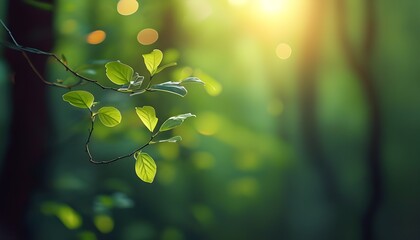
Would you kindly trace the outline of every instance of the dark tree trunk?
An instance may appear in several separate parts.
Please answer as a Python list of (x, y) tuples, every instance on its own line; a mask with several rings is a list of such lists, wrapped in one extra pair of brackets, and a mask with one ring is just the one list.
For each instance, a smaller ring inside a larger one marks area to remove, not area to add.
[(361, 218), (362, 239), (367, 240), (375, 239), (374, 228), (375, 220), (381, 204), (384, 193), (384, 186), (382, 173), (381, 138), (382, 131), (381, 110), (380, 102), (374, 78), (372, 63), (372, 59), (376, 34), (376, 18), (374, 0), (368, 0), (364, 1), (365, 15), (363, 47), (359, 59), (349, 39), (347, 29), (347, 16), (346, 2), (343, 0), (336, 0), (337, 14), (337, 23), (339, 36), (348, 62), (350, 67), (358, 77), (361, 87), (364, 92), (370, 116), (368, 125), (369, 129), (367, 142), (368, 146), (367, 159), (368, 187), (370, 187), (366, 208)]
[[(336, 214), (338, 209), (339, 197), (337, 182), (332, 168), (323, 153), (321, 141), (318, 126), (318, 104), (317, 102), (318, 98), (317, 93), (319, 64), (321, 60), (321, 53), (322, 37), (324, 33), (324, 17), (326, 14), (327, 3), (323, 0), (311, 1), (312, 4), (308, 13), (308, 21), (303, 42), (303, 52), (302, 59), (300, 63), (299, 94), (300, 108), (301, 109), (300, 118), (302, 142), (306, 157), (319, 176), (325, 192), (326, 200), (331, 208), (332, 213)], [(336, 239), (337, 235), (337, 226), (332, 226), (328, 236), (323, 239)], [(334, 215), (331, 218), (336, 219)], [(337, 223), (334, 219), (333, 223)]]
[[(43, 171), (46, 165), (47, 159), (46, 147), (48, 132), (48, 116), (46, 100), (46, 87), (36, 76), (23, 56), (21, 52), (13, 50), (6, 50), (5, 56), (11, 70), (10, 85), (12, 108), (11, 122), (8, 145), (1, 170), (0, 181), (0, 188), (2, 195), (0, 199), (0, 239), (8, 240), (31, 239), (26, 220), (26, 215), (32, 195), (36, 189), (42, 186)], [(9, 2), (7, 24), (19, 44), (49, 51), (52, 46), (52, 12), (43, 11), (30, 6), (21, 1), (15, 0)], [(29, 55), (33, 63), (40, 73), (45, 75), (46, 57), (38, 55)]]

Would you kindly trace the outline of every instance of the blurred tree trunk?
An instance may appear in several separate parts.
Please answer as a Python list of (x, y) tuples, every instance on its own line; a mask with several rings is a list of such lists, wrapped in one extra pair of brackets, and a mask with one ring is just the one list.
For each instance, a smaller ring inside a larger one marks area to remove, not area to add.
[(299, 90), (300, 116), (301, 136), (305, 157), (309, 162), (318, 175), (326, 197), (327, 205), (330, 207), (331, 219), (332, 224), (323, 239), (338, 239), (339, 234), (337, 217), (339, 204), (339, 194), (336, 177), (331, 165), (328, 162), (322, 150), (322, 146), (318, 126), (318, 98), (317, 94), (319, 65), (321, 61), (321, 54), (322, 38), (325, 34), (324, 27), (327, 4), (326, 0), (318, 0), (309, 2), (311, 5), (309, 9), (305, 34), (304, 36), (302, 50), (303, 54), (300, 63)]
[[(372, 60), (375, 43), (376, 29), (376, 20), (374, 0), (368, 0), (364, 1), (364, 28), (362, 28), (364, 36), (362, 43), (363, 49), (357, 51), (352, 45), (348, 35), (347, 14), (346, 1), (342, 0), (336, 0), (338, 34), (350, 68), (354, 71), (357, 76), (365, 95), (370, 117), (368, 125), (369, 129), (367, 143), (367, 167), (368, 181), (367, 188), (370, 189), (367, 202), (367, 205), (362, 217), (361, 225), (363, 239), (366, 240), (374, 239), (374, 228), (375, 218), (382, 202), (383, 194), (382, 161), (381, 160), (381, 141), (382, 125), (380, 109), (380, 103), (374, 77)], [(356, 53), (362, 53), (359, 55)]]
[[(46, 87), (36, 76), (25, 59), (20, 52), (8, 49), (4, 52), (11, 71), (11, 82), (10, 86), (12, 107), (12, 112), (9, 139), (0, 177), (0, 187), (2, 195), (0, 199), (0, 239), (5, 240), (31, 239), (26, 217), (32, 195), (42, 184), (43, 175), (47, 160), (47, 153), (46, 148), (48, 132), (48, 118), (46, 92)], [(33, 47), (49, 51), (52, 47), (52, 12), (41, 10), (28, 5), (22, 1), (15, 0), (9, 1), (7, 25), (20, 45)], [(40, 73), (45, 75), (46, 57), (38, 55), (30, 55), (31, 60)]]

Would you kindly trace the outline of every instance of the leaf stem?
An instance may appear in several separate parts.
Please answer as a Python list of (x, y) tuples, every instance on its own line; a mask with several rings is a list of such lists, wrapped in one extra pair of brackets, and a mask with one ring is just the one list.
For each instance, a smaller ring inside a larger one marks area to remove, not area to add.
[(89, 157), (89, 161), (94, 164), (100, 165), (105, 164), (109, 164), (117, 161), (123, 159), (133, 156), (136, 152), (140, 151), (150, 145), (153, 140), (159, 133), (159, 132), (156, 133), (151, 136), (147, 143), (146, 143), (129, 153), (128, 154), (119, 156), (112, 159), (108, 160), (99, 161), (95, 160), (90, 150), (89, 144), (91, 141), (92, 136), (94, 129), (94, 123), (95, 117), (93, 112), (89, 109), (90, 113), (91, 121), (90, 127), (87, 139), (85, 145), (85, 150), (87, 154)]

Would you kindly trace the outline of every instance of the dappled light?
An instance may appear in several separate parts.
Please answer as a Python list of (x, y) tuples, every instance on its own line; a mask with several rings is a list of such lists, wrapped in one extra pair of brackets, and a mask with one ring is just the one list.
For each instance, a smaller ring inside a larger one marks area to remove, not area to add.
[(150, 1), (128, 0), (90, 1), (76, 0), (44, 1), (6, 1), (0, 1), (0, 138), (0, 189), (0, 239), (157, 240), (221, 239), (256, 240), (262, 239), (313, 240), (369, 240), (420, 239), (420, 191), (416, 187), (420, 181), (420, 150), (418, 146), (420, 137), (420, 72), (418, 66), (420, 13), (420, 1), (404, 0), (395, 8), (395, 1), (384, 0), (379, 4), (361, 0), (314, 1), (310, 0), (174, 0)]
[(215, 161), (214, 157), (211, 153), (207, 152), (195, 152), (191, 158), (192, 162), (197, 169), (202, 170), (210, 169), (214, 167)]
[(260, 7), (263, 12), (270, 14), (278, 13), (281, 9), (283, 7), (284, 1), (285, 0), (260, 0)]
[(142, 30), (138, 33), (137, 38), (138, 42), (143, 45), (149, 45), (153, 44), (158, 40), (159, 36), (158, 32), (154, 29), (150, 28), (147, 28)]
[(204, 112), (206, 113), (202, 113), (200, 117), (195, 120), (195, 125), (198, 132), (204, 135), (209, 135), (207, 136), (213, 135), (219, 131), (222, 125), (222, 123), (220, 119), (217, 115), (217, 114), (209, 112)]
[(94, 45), (102, 43), (105, 39), (106, 37), (106, 33), (102, 30), (97, 30), (92, 32), (87, 35), (86, 40), (89, 44), (93, 44)]
[(117, 10), (119, 14), (126, 16), (134, 14), (138, 9), (139, 7), (139, 3), (136, 1), (138, 0), (119, 0), (117, 4)]
[(276, 53), (277, 57), (283, 60), (284, 60), (288, 59), (291, 55), (292, 54), (292, 50), (290, 46), (291, 45), (289, 45), (285, 43), (280, 43), (282, 44), (277, 45), (276, 49)]
[(112, 218), (110, 216), (103, 214), (99, 215), (96, 215), (94, 218), (94, 223), (98, 230), (102, 233), (109, 233), (113, 230), (114, 226), (114, 222)]

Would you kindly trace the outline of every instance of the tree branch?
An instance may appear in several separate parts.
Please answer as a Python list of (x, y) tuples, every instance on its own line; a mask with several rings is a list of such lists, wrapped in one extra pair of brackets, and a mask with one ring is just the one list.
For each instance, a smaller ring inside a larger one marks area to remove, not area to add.
[(89, 147), (89, 144), (91, 140), (92, 134), (94, 130), (94, 125), (95, 117), (93, 112), (89, 109), (91, 116), (91, 125), (89, 131), (89, 132), (85, 145), (85, 150), (88, 156), (89, 156), (89, 160), (91, 163), (100, 165), (103, 164), (108, 164), (123, 159), (133, 156), (135, 153), (140, 151), (150, 145), (153, 140), (159, 133), (160, 132), (157, 132), (151, 136), (148, 142), (144, 144), (140, 147), (125, 155), (119, 156), (109, 160), (98, 161), (94, 160)]
[[(81, 84), (81, 80), (89, 82), (96, 85), (105, 90), (110, 90), (122, 93), (117, 88), (109, 87), (103, 85), (96, 80), (92, 79), (86, 77), (81, 75), (71, 68), (59, 57), (56, 54), (48, 52), (33, 48), (21, 46), (16, 40), (11, 32), (0, 18), (0, 22), (3, 26), (12, 40), (14, 44), (7, 43), (3, 43), (6, 47), (22, 52), (23, 55), (28, 62), (32, 69), (42, 82), (48, 85), (53, 86), (69, 89)], [(64, 67), (66, 71), (70, 72), (73, 75), (80, 80), (80, 81), (75, 84), (71, 85), (67, 85), (55, 83), (50, 82), (45, 79), (34, 66), (31, 61), (26, 52), (30, 52), (30, 53), (48, 56), (53, 58)]]

